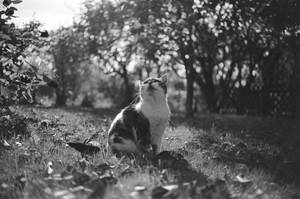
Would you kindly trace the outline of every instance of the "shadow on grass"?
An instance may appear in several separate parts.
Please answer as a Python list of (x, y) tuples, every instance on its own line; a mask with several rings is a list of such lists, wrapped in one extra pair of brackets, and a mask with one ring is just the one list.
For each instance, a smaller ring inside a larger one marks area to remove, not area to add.
[(175, 115), (173, 118), (173, 124), (180, 124), (184, 123), (188, 126), (197, 129), (202, 129), (206, 131), (206, 134), (194, 135), (197, 137), (191, 143), (187, 143), (186, 146), (194, 146), (204, 150), (208, 151), (211, 158), (218, 162), (233, 166), (237, 164), (244, 164), (251, 169), (255, 168), (262, 169), (273, 176), (275, 181), (283, 183), (286, 182), (291, 183), (300, 184), (300, 149), (299, 145), (300, 141), (300, 125), (299, 120), (295, 119), (264, 118), (258, 117), (252, 117), (229, 115), (200, 115), (192, 119), (186, 120), (182, 115)]

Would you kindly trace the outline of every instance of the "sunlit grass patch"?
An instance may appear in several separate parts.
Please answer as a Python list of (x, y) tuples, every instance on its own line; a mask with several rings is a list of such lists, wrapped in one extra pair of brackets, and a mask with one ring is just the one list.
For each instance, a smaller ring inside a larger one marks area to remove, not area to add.
[(176, 127), (171, 127), (167, 128), (163, 138), (162, 144), (163, 146), (163, 150), (176, 150), (182, 148), (183, 145), (191, 141), (193, 137), (193, 134), (192, 129), (187, 127), (188, 126), (181, 125)]

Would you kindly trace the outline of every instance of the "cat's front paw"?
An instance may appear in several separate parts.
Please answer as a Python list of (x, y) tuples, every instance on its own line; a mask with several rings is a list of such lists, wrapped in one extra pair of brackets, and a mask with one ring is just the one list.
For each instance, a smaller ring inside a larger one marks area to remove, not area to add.
[(153, 153), (153, 149), (151, 144), (149, 144), (142, 146), (143, 153), (144, 152), (153, 154), (151, 153)]

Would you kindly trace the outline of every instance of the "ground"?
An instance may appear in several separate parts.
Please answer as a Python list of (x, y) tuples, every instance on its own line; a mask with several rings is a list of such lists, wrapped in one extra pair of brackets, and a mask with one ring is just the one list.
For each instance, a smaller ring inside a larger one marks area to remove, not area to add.
[[(300, 124), (298, 119), (263, 118), (229, 115), (198, 115), (193, 119), (187, 119), (180, 114), (173, 114), (170, 125), (166, 131), (163, 141), (163, 150), (181, 154), (185, 165), (190, 170), (170, 168), (181, 164), (173, 162), (168, 166), (155, 165), (150, 163), (124, 157), (119, 159), (109, 153), (105, 150), (107, 131), (110, 123), (117, 110), (101, 109), (65, 108), (49, 108), (21, 106), (12, 108), (15, 117), (2, 116), (0, 127), (2, 135), (0, 149), (0, 198), (104, 198), (146, 198), (151, 195), (155, 198), (276, 198), (300, 198), (300, 148), (298, 144), (300, 140)], [(82, 143), (91, 137), (97, 142), (100, 152), (93, 155), (83, 155), (67, 144), (69, 142), (77, 142)]]

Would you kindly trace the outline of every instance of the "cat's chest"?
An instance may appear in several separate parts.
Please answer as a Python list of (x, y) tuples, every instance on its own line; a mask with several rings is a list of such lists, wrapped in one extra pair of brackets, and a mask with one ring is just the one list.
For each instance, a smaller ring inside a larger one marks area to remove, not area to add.
[(169, 119), (170, 113), (168, 106), (165, 104), (157, 106), (153, 105), (143, 104), (145, 105), (140, 106), (140, 109), (141, 111), (149, 121), (151, 130), (153, 131), (154, 130), (161, 127), (166, 126), (167, 123)]

